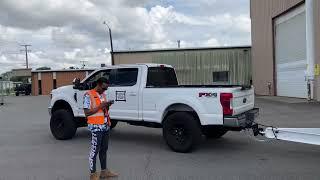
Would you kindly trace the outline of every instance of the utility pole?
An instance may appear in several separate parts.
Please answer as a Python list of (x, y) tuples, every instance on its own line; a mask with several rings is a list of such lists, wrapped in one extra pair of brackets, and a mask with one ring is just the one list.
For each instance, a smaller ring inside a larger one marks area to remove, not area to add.
[(178, 46), (179, 49), (180, 47), (180, 40), (177, 40)]
[(84, 69), (86, 65), (84, 64), (88, 61), (85, 60), (83, 60), (79, 62), (83, 64), (82, 65), (81, 69)]
[(103, 25), (104, 23), (107, 27), (109, 31), (110, 44), (111, 48), (111, 62), (113, 66), (114, 64), (114, 56), (113, 51), (114, 53), (113, 49), (112, 34), (111, 29), (107, 23), (106, 22), (105, 20), (103, 23)]
[(28, 50), (28, 47), (32, 46), (30, 45), (25, 44), (23, 45), (19, 45), (22, 46), (26, 49), (20, 51), (24, 51), (25, 52), (26, 64), (26, 68), (28, 69), (29, 68), (28, 59), (28, 52), (31, 52), (31, 50)]

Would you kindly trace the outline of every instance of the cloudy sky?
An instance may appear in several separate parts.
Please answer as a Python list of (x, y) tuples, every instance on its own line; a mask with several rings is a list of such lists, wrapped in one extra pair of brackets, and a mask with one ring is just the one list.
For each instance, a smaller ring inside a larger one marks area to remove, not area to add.
[(80, 67), (80, 61), (87, 61), (87, 67), (95, 67), (103, 63), (110, 63), (110, 52), (109, 40), (106, 27), (102, 22), (107, 21), (112, 30), (114, 42), (114, 50), (132, 50), (158, 48), (177, 48), (177, 40), (181, 40), (181, 47), (205, 47), (251, 45), (250, 33), (249, 0), (27, 0), (0, 0), (0, 74), (13, 68), (21, 68), (25, 66), (25, 57), (21, 50), (20, 44), (32, 44), (29, 55), (30, 67), (35, 68), (47, 65), (53, 69), (66, 68), (73, 66)]

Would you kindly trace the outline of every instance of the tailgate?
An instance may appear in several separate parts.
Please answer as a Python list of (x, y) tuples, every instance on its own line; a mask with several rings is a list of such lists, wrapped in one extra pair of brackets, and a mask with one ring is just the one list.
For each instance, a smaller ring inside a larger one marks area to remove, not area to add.
[(241, 88), (238, 88), (233, 91), (233, 98), (231, 103), (232, 103), (231, 105), (233, 109), (233, 115), (237, 115), (250, 110), (254, 108), (254, 88), (249, 89), (245, 90), (241, 90)]

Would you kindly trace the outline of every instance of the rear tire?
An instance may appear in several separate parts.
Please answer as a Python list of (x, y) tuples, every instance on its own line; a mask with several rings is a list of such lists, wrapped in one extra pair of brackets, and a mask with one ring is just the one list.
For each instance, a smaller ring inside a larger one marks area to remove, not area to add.
[(175, 113), (170, 115), (164, 120), (163, 125), (163, 136), (167, 144), (173, 151), (182, 153), (186, 153), (191, 151), (195, 149), (197, 145), (201, 142), (201, 139), (202, 135), (200, 125), (198, 121), (192, 114), (184, 112), (177, 112)]
[(56, 139), (61, 140), (65, 140), (73, 138), (76, 132), (77, 128), (77, 126), (73, 116), (72, 112), (62, 109), (61, 109), (54, 112), (53, 113), (50, 120), (50, 129), (52, 134)]
[(203, 131), (205, 136), (206, 136), (207, 139), (216, 139), (220, 138), (228, 132), (229, 131), (224, 128), (225, 127), (214, 126), (212, 127), (205, 127)]
[(111, 124), (110, 128), (112, 129), (115, 128), (118, 122), (119, 121), (113, 120), (111, 120)]
[(16, 92), (15, 95), (18, 96), (19, 96), (19, 92)]

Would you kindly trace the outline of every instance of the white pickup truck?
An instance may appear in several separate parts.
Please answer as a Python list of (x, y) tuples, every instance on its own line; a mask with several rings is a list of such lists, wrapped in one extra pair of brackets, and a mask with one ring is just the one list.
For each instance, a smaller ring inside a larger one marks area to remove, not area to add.
[(260, 111), (254, 107), (254, 89), (250, 86), (246, 87), (235, 85), (178, 85), (178, 83), (174, 69), (170, 65), (150, 64), (136, 64), (134, 65), (120, 65), (103, 68), (95, 71), (80, 82), (75, 82), (73, 85), (61, 87), (52, 91), (49, 112), (51, 116), (50, 124), (51, 132), (56, 139), (63, 140), (70, 139), (75, 135), (77, 128), (86, 126), (86, 121), (83, 109), (83, 97), (85, 92), (93, 87), (96, 80), (100, 77), (104, 77), (108, 78), (110, 82), (110, 86), (106, 93), (108, 100), (116, 100), (110, 109), (110, 115), (112, 122), (112, 129), (116, 126), (117, 122), (125, 122), (132, 125), (151, 127), (163, 129), (163, 136), (166, 142), (171, 149), (177, 152), (188, 152), (195, 148), (201, 141), (203, 134), (208, 138), (218, 138), (224, 135), (228, 130), (240, 130), (251, 126)]

